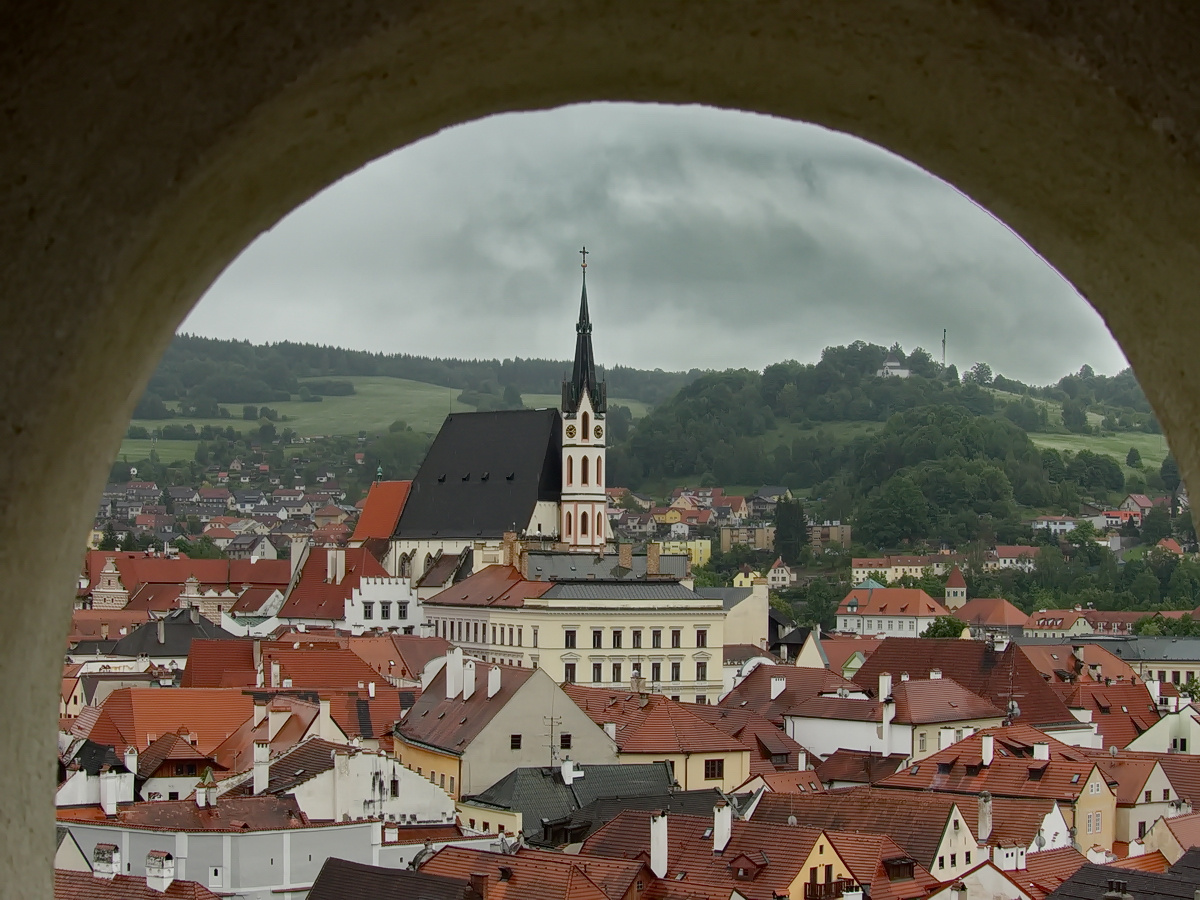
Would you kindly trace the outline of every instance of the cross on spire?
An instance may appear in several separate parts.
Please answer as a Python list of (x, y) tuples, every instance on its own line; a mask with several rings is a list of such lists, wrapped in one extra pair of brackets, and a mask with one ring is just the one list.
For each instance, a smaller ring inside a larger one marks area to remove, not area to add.
[(586, 246), (583, 246), (581, 250), (579, 251), (582, 257), (582, 261), (581, 266), (583, 269), (587, 269), (586, 256), (590, 252), (586, 250)]

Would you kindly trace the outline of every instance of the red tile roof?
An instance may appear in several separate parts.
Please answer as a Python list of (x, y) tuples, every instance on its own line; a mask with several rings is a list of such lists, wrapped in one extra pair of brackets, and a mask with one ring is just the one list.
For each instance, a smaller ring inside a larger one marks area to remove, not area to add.
[(142, 751), (163, 735), (185, 728), (195, 737), (198, 750), (208, 755), (253, 714), (253, 700), (239, 689), (219, 689), (189, 688), (168, 689), (131, 687), (116, 690), (106, 698), (89, 736), (94, 741), (116, 747), (119, 752), (130, 745)]
[(1040, 548), (1035, 546), (997, 545), (994, 549), (994, 554), (997, 559), (1004, 559), (1036, 558)]
[(1002, 598), (973, 598), (951, 614), (967, 624), (997, 627), (1023, 626), (1028, 617), (1025, 613), (1010, 602)]
[(947, 579), (946, 588), (966, 589), (967, 586), (963, 574), (958, 566), (954, 566), (950, 574)]
[(372, 483), (364, 503), (362, 511), (352, 536), (351, 541), (363, 541), (371, 538), (390, 539), (406, 502), (412, 482), (408, 481), (380, 481)]
[(744, 743), (710, 724), (693, 712), (693, 707), (656, 694), (648, 695), (565, 683), (562, 690), (597, 724), (612, 723), (616, 724), (616, 742), (621, 754), (661, 753), (734, 752), (748, 749)]
[[(514, 608), (522, 607), (525, 600), (540, 597), (556, 585), (552, 581), (541, 582), (525, 580), (517, 569), (511, 566), (491, 565), (425, 600), (425, 605), (484, 606)], [(444, 560), (454, 561), (455, 557), (444, 557)]]
[(55, 869), (54, 900), (163, 900), (218, 900), (218, 896), (205, 887), (193, 881), (173, 881), (165, 892), (148, 887), (144, 876), (117, 875), (111, 880), (99, 878), (92, 873)]
[(347, 641), (350, 649), (381, 674), (411, 680), (419, 680), (422, 672), (428, 663), (445, 655), (453, 645), (443, 638), (434, 636), (387, 634), (387, 635), (351, 637)]
[[(471, 697), (464, 701), (461, 692), (451, 700), (446, 698), (446, 667), (442, 667), (395, 730), (398, 738), (432, 746), (460, 756), (471, 743), (526, 682), (540, 670), (489, 663), (476, 663), (475, 689)], [(492, 698), (486, 696), (490, 669), (499, 669), (501, 674), (500, 690)]]
[[(799, 794), (804, 795), (821, 793), (825, 789), (814, 769), (785, 771), (780, 771), (761, 773), (752, 773), (745, 783), (761, 778), (762, 783), (766, 785), (769, 793)], [(735, 789), (735, 793), (742, 793), (744, 785)]]
[(1200, 846), (1200, 812), (1194, 812), (1189, 814), (1173, 817), (1165, 820), (1166, 825), (1183, 849)]
[(189, 832), (237, 832), (301, 828), (310, 825), (293, 795), (277, 796), (270, 794), (248, 797), (220, 797), (215, 806), (199, 807), (194, 800), (136, 802), (119, 807), (116, 816), (105, 817), (99, 807), (68, 807), (58, 809), (59, 821), (106, 821), (111, 824), (136, 828)]
[[(976, 795), (985, 789), (996, 797), (1034, 797), (1072, 804), (1081, 792), (1097, 762), (1083, 750), (1062, 743), (1029, 726), (1015, 725), (1007, 727), (986, 729), (933, 754), (883, 780), (882, 787), (913, 790), (935, 790)], [(981, 766), (983, 735), (992, 735), (994, 750), (992, 765)], [(1033, 745), (1040, 742), (1048, 743), (1049, 760), (1033, 760)]]
[(883, 642), (881, 638), (836, 635), (838, 636), (824, 636), (819, 639), (821, 648), (830, 670), (840, 675), (846, 664), (855, 653), (862, 653), (865, 660)]
[(1170, 867), (1170, 863), (1160, 850), (1155, 850), (1136, 857), (1126, 857), (1106, 865), (1113, 868), (1159, 873), (1166, 873)]
[(842, 748), (835, 751), (815, 768), (822, 782), (827, 785), (837, 782), (845, 782), (863, 784), (874, 784), (895, 773), (907, 758), (907, 754), (900, 753), (884, 756), (879, 752), (855, 750)]
[[(335, 550), (315, 548), (305, 558), (299, 578), (286, 597), (278, 615), (283, 618), (342, 620), (345, 615), (345, 602), (360, 585), (362, 578), (389, 578), (388, 573), (368, 551), (362, 548)], [(332, 553), (345, 553), (345, 575), (335, 584), (329, 580), (328, 561)]]
[[(905, 588), (854, 588), (843, 599), (837, 610), (837, 614), (868, 615), (916, 616), (925, 617), (948, 615), (948, 611), (943, 605), (932, 598), (924, 590)], [(851, 612), (851, 603), (856, 604), (856, 610)]]
[[(315, 697), (308, 699), (293, 695), (280, 693), (273, 696), (266, 709), (258, 714), (263, 716), (256, 726), (253, 716), (247, 717), (232, 734), (213, 751), (213, 757), (233, 772), (245, 771), (252, 766), (253, 749), (254, 742), (265, 742), (269, 744), (271, 754), (275, 755), (293, 746), (314, 732), (320, 712), (320, 706)], [(274, 712), (276, 728), (272, 737), (272, 712)], [(279, 713), (283, 713), (283, 722), (279, 722)]]
[(686, 704), (686, 708), (698, 717), (738, 740), (750, 751), (750, 775), (774, 775), (781, 772), (791, 775), (809, 775), (807, 781), (816, 781), (815, 772), (796, 773), (802, 751), (811, 760), (813, 755), (764, 716), (755, 711), (740, 707), (724, 707), (706, 704)]
[[(805, 700), (823, 693), (832, 693), (843, 687), (853, 691), (862, 690), (856, 684), (827, 669), (809, 668), (790, 666), (763, 666), (757, 667), (717, 704), (725, 708), (745, 708), (758, 712), (777, 725), (782, 726), (784, 713)], [(778, 677), (785, 678), (785, 686), (777, 698), (771, 699), (772, 679)]]
[(252, 687), (256, 685), (256, 672), (253, 641), (243, 640), (214, 640), (196, 639), (192, 641), (180, 683), (181, 687), (187, 688), (200, 687)]
[[(1129, 680), (1136, 674), (1130, 665), (1097, 643), (1080, 643), (1073, 646), (1060, 644), (1021, 644), (1021, 652), (1052, 682), (1072, 682), (1078, 679), (1094, 681), (1093, 670), (1098, 670), (1102, 678), (1111, 678), (1115, 680)], [(1073, 654), (1078, 647), (1083, 657), (1082, 662)]]
[[(419, 866), (419, 872), (469, 880), (474, 873), (488, 877), (487, 900), (610, 900), (608, 896), (587, 870), (589, 859), (580, 856), (522, 851), (516, 854), (504, 854), (447, 845)], [(639, 864), (627, 864), (626, 868), (631, 874), (628, 880), (632, 881), (643, 867)]]
[(1005, 713), (994, 704), (961, 686), (954, 679), (944, 677), (940, 679), (922, 679), (894, 682), (892, 695), (895, 700), (896, 712), (895, 722), (903, 724), (928, 724), (986, 718), (1003, 718)]
[(1042, 900), (1076, 872), (1087, 860), (1086, 856), (1071, 847), (1026, 854), (1026, 869), (1007, 873), (1019, 886), (1025, 890), (1036, 900)]
[(69, 644), (73, 645), (83, 640), (100, 640), (107, 625), (107, 639), (115, 641), (150, 619), (150, 612), (142, 610), (107, 610), (85, 609), (73, 611), (69, 639)]
[(1070, 708), (1089, 711), (1106, 748), (1114, 746), (1121, 749), (1159, 720), (1160, 714), (1148, 688), (1142, 682), (1114, 682), (1110, 684), (1096, 681), (1081, 681), (1074, 684), (1056, 684), (1055, 688)]
[(913, 680), (927, 678), (932, 668), (940, 669), (944, 677), (951, 678), (971, 692), (986, 698), (999, 708), (1007, 709), (1010, 690), (1018, 695), (1020, 713), (1017, 721), (1035, 726), (1066, 724), (1077, 725), (1078, 721), (1015, 643), (1010, 643), (1004, 651), (997, 651), (982, 641), (951, 639), (886, 638), (854, 676), (854, 682), (874, 690), (881, 673), (889, 672), (896, 678), (907, 671)]

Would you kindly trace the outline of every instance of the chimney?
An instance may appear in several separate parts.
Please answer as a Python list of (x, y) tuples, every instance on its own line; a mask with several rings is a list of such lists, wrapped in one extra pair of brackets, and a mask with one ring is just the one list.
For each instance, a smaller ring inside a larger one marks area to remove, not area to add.
[(165, 619), (159, 618), (156, 623), (157, 631), (157, 641), (160, 645), (165, 643)]
[(253, 747), (253, 795), (258, 795), (266, 792), (269, 782), (269, 743), (261, 741), (255, 741)]
[(616, 722), (605, 722), (602, 726), (605, 733), (611, 740), (616, 741)]
[(175, 878), (175, 859), (170, 853), (160, 850), (152, 850), (147, 856), (145, 865), (146, 871), (146, 885), (150, 889), (164, 894), (169, 889)]
[(489, 875), (482, 873), (472, 873), (469, 878), (471, 887), (475, 894), (482, 900), (488, 900)]
[(262, 670), (262, 641), (256, 638), (253, 642), (253, 659), (254, 667), (260, 674)]
[(269, 686), (273, 688), (280, 688), (282, 683), (281, 674), (281, 667), (279, 661), (275, 660), (271, 660), (270, 665), (270, 682)]
[(367, 687), (369, 699), (370, 698), (374, 699), (376, 691), (376, 683), (373, 681), (368, 683)]
[[(1107, 879), (1107, 890), (1102, 896), (1104, 900), (1132, 900), (1132, 896), (1127, 889), (1127, 881), (1120, 879)], [(1194, 896), (1200, 895), (1200, 891), (1196, 891)]]
[(1035, 742), (1033, 746), (1033, 758), (1036, 760), (1048, 761), (1050, 757), (1049, 752), (1049, 742)]
[(499, 666), (493, 665), (488, 673), (487, 694), (487, 698), (490, 699), (498, 693), (501, 687), (501, 670)]
[(560, 768), (560, 774), (565, 785), (569, 786), (576, 780), (584, 777), (585, 773), (579, 769), (576, 763), (568, 757), (562, 761)]
[(658, 878), (663, 878), (667, 874), (668, 864), (668, 827), (666, 810), (651, 815), (650, 836), (650, 867), (654, 875)]
[(299, 536), (293, 536), (290, 541), (290, 552), (291, 574), (293, 578), (302, 564), (307, 554), (308, 540), (304, 534)]
[(951, 746), (954, 742), (954, 728), (944, 727), (938, 730), (938, 749), (941, 750)]
[[(891, 731), (891, 724), (896, 714), (896, 705), (890, 698), (890, 683), (888, 687), (889, 694), (880, 696), (881, 708), (881, 719), (880, 736), (882, 744), (882, 751), (885, 756), (891, 753), (890, 737)], [(882, 691), (884, 677), (890, 682), (890, 676), (891, 675), (880, 677)]]
[(798, 771), (806, 771), (808, 768), (807, 752), (803, 749), (798, 751)]
[(274, 740), (283, 726), (291, 716), (291, 708), (282, 702), (272, 701), (268, 708), (268, 740)]
[(722, 853), (730, 841), (732, 832), (732, 809), (726, 801), (722, 800), (717, 802), (713, 809), (713, 850), (714, 854)]
[(771, 676), (771, 688), (770, 699), (775, 700), (782, 694), (785, 689), (787, 684), (787, 680), (785, 676)]
[(124, 761), (125, 767), (130, 773), (137, 774), (138, 770), (138, 751), (136, 747), (130, 746), (125, 748), (124, 757)]
[(892, 694), (892, 677), (890, 673), (884, 672), (879, 675), (878, 680), (878, 692), (877, 697), (878, 701), (882, 703), (890, 698)]
[(632, 557), (633, 545), (630, 543), (620, 543), (618, 546), (618, 566), (625, 569), (632, 569)]
[(942, 670), (934, 668), (930, 672), (929, 677), (931, 680), (942, 679)]
[(646, 550), (646, 575), (656, 575), (660, 574), (660, 561), (661, 545), (655, 542), (648, 542)]
[(266, 717), (267, 713), (267, 701), (255, 698), (253, 708), (253, 726), (258, 727)]
[(108, 623), (101, 623), (100, 630), (100, 634), (101, 640), (107, 640), (109, 633), (109, 627)]
[(981, 748), (982, 764), (985, 766), (991, 766), (994, 760), (994, 736), (989, 734), (981, 735)]
[(106, 817), (113, 817), (117, 815), (121, 786), (122, 774), (109, 770), (100, 772), (99, 782), (100, 805)]
[(993, 826), (992, 807), (992, 795), (987, 791), (981, 791), (978, 796), (978, 814), (977, 833), (976, 837), (979, 843), (983, 844), (987, 842), (991, 834)]
[(327, 550), (327, 567), (326, 582), (340, 585), (345, 576), (345, 550), (331, 548)]
[(451, 700), (462, 694), (464, 673), (463, 652), (459, 647), (453, 647), (446, 652), (445, 673), (445, 685), (446, 699)]
[(515, 532), (504, 532), (502, 535), (502, 564), (506, 566), (517, 567), (519, 562), (517, 544), (517, 536)]
[(195, 607), (191, 607), (189, 610), (189, 614), (190, 620), (192, 624), (199, 624), (199, 609)]
[(1160, 700), (1161, 685), (1158, 681), (1148, 677), (1145, 684), (1156, 706), (1159, 704)]
[(115, 845), (110, 843), (97, 843), (93, 851), (93, 874), (97, 879), (112, 880), (120, 873), (121, 865), (120, 849)]
[(464, 660), (463, 667), (463, 676), (462, 697), (464, 701), (468, 700), (474, 695), (476, 684), (476, 663), (474, 659), (469, 658)]

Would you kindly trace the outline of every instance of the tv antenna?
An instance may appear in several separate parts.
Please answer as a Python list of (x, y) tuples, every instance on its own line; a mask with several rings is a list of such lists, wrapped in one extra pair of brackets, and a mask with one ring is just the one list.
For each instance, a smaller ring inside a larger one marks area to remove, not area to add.
[(947, 331), (944, 327), (943, 332), (943, 336), (941, 344), (942, 346), (942, 365), (944, 369), (946, 365), (946, 343)]

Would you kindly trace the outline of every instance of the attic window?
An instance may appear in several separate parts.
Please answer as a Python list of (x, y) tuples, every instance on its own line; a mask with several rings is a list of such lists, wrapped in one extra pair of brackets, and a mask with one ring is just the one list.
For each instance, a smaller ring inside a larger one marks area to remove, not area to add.
[(490, 473), (486, 471), (481, 475), (480, 480), (484, 482), (488, 481)]
[(910, 775), (917, 775), (919, 771), (919, 765), (913, 765), (910, 770)]
[(953, 760), (949, 762), (939, 762), (937, 765), (938, 774), (946, 774), (950, 773), (954, 765)]
[(461, 480), (465, 482), (469, 481), (470, 479), (470, 472), (468, 471), (462, 476)]
[(1071, 783), (1074, 784), (1078, 783), (1080, 779), (1080, 773), (1073, 774), (1071, 779)]
[(686, 876), (686, 872), (682, 871), (677, 873), (674, 880), (678, 881), (682, 881)]
[(447, 474), (443, 473), (439, 475), (437, 479), (438, 483), (444, 483), (446, 480), (446, 475)]
[(512, 482), (515, 478), (515, 472), (511, 472), (506, 476), (506, 480)]

